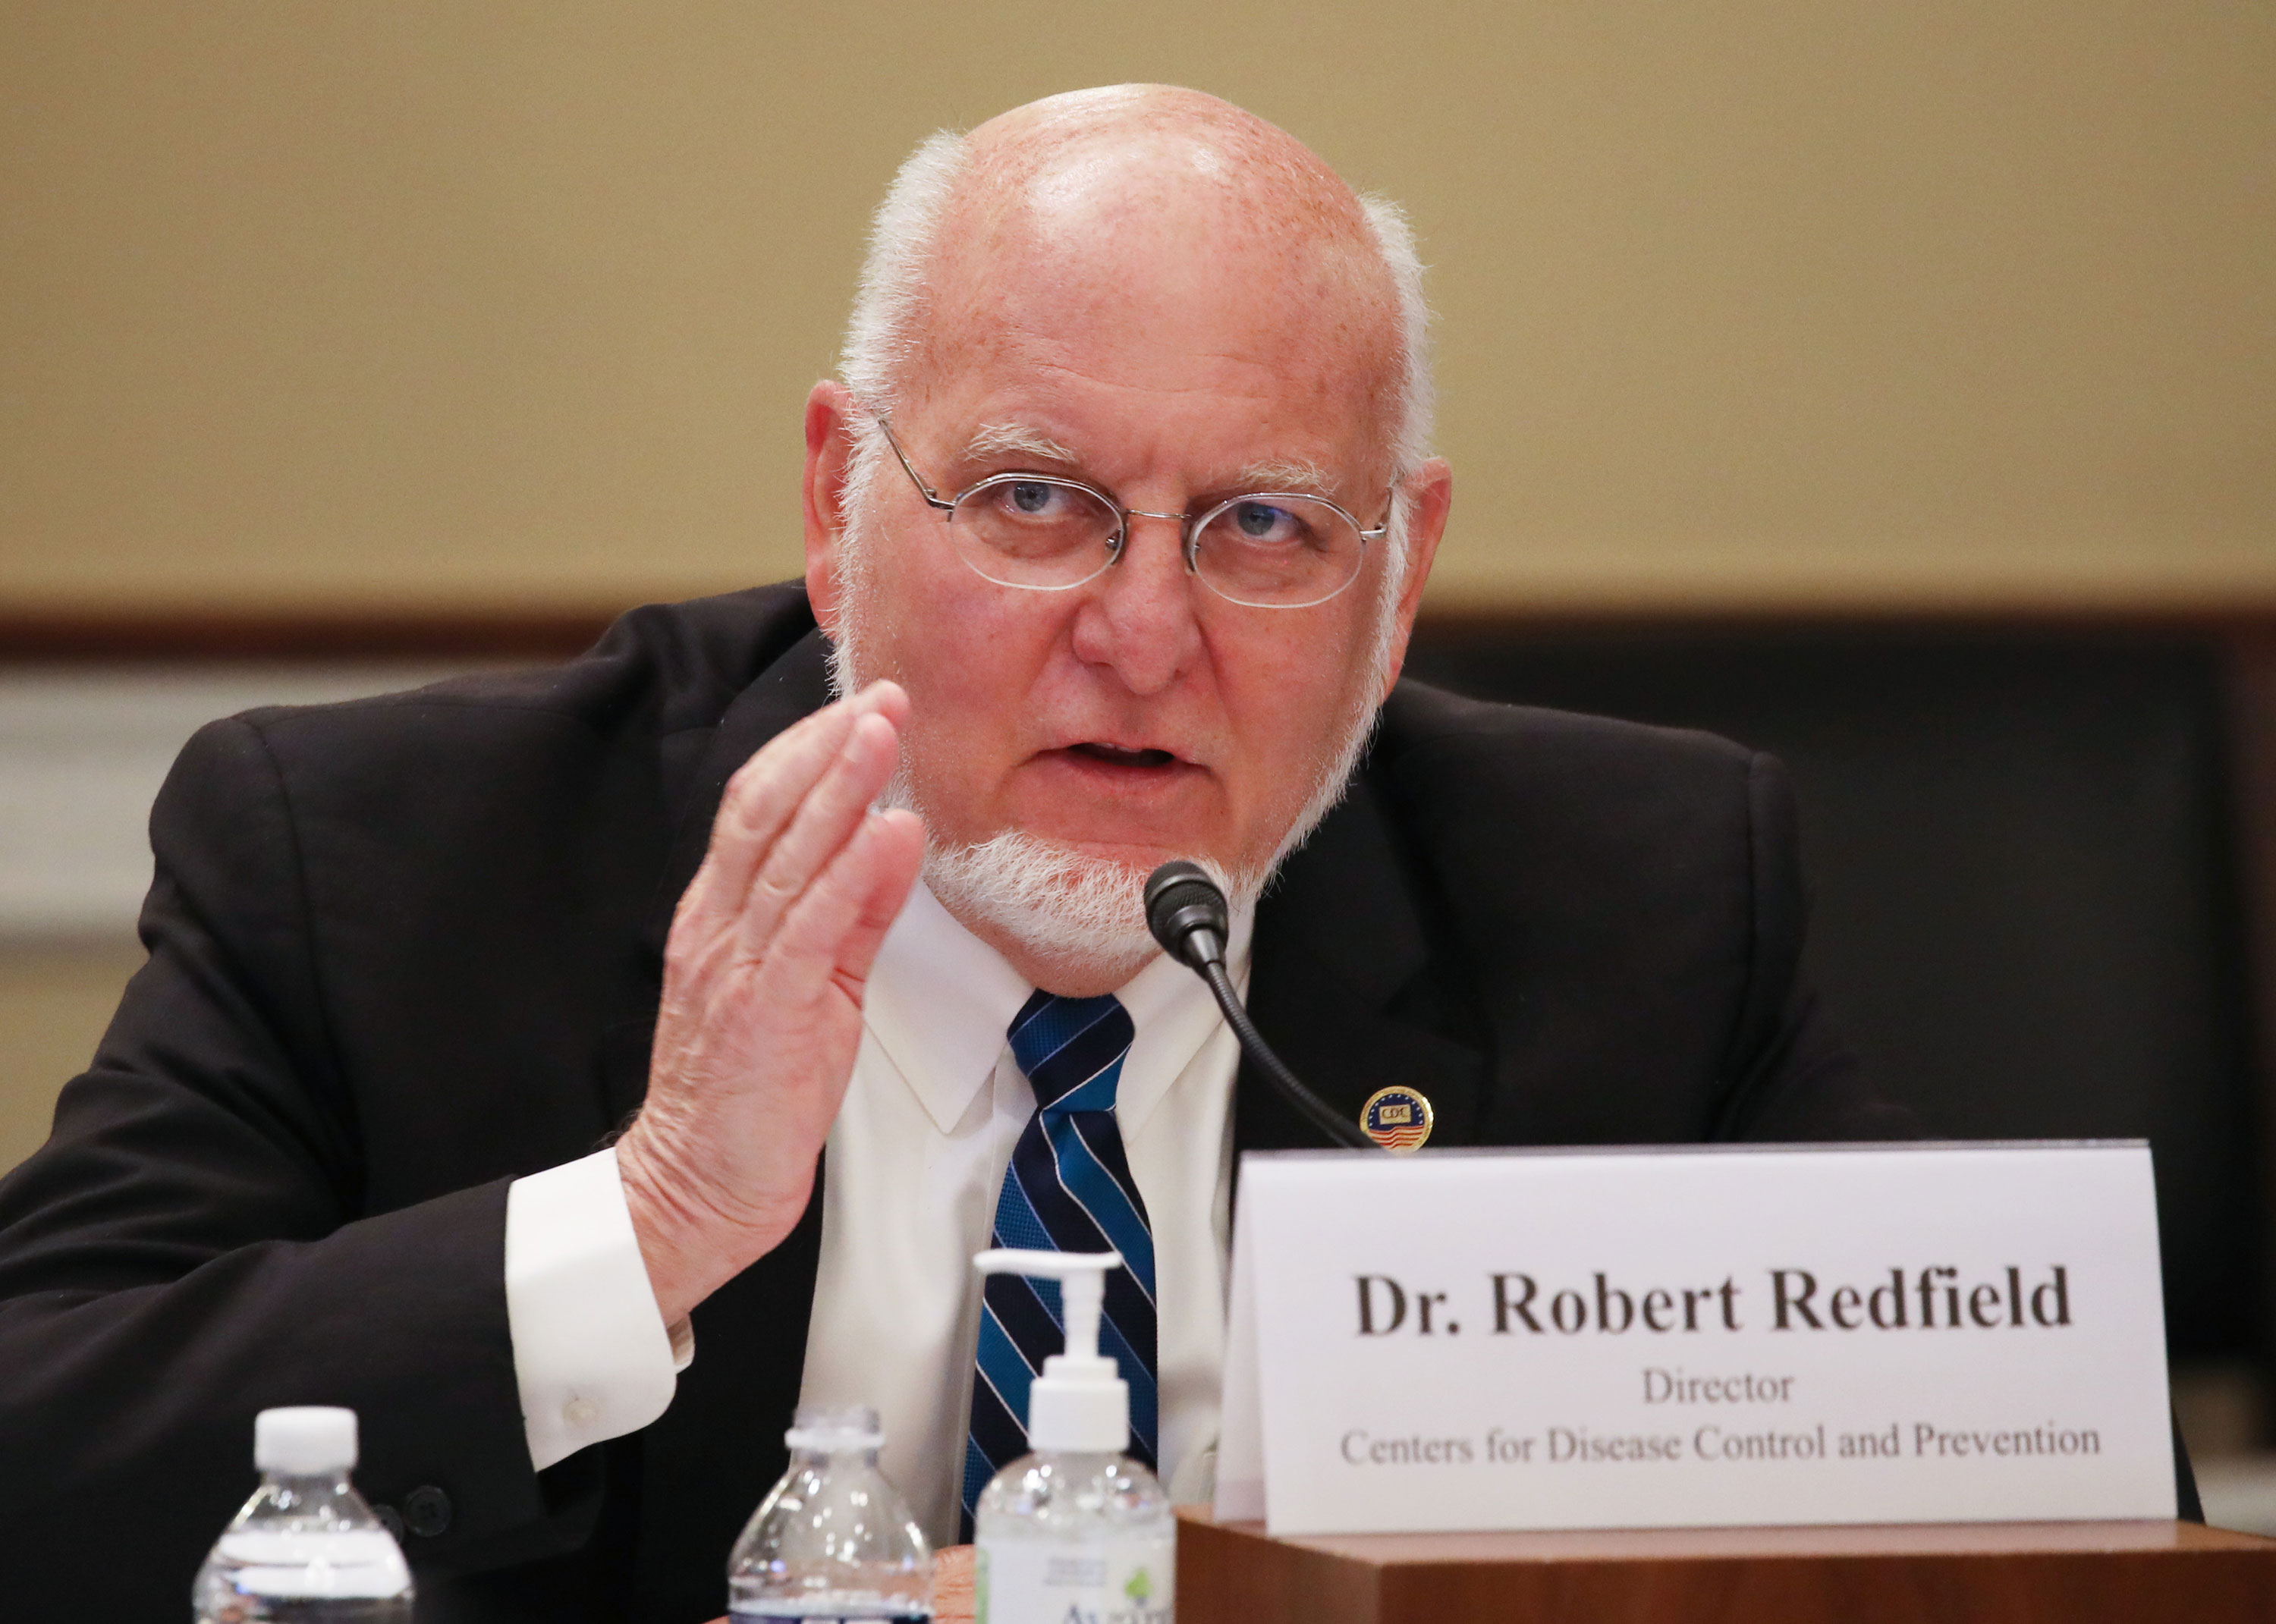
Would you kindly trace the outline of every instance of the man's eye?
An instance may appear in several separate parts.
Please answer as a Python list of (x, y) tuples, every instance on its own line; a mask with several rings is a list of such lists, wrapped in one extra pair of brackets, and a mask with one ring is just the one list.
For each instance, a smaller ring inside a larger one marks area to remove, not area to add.
[(1295, 515), (1286, 508), (1263, 502), (1242, 502), (1235, 505), (1232, 514), (1241, 539), (1266, 543), (1297, 540), (1301, 527)]
[(1051, 516), (1056, 504), (1063, 504), (1063, 497), (1058, 488), (1048, 482), (1023, 481), (1011, 482), (1005, 489), (1007, 503), (1015, 512), (1027, 516)]

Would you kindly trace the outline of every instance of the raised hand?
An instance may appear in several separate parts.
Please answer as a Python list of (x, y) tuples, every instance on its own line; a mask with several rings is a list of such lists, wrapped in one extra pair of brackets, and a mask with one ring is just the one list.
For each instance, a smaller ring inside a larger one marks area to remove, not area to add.
[(871, 805), (891, 778), (909, 702), (897, 686), (882, 682), (803, 719), (758, 751), (730, 780), (715, 819), (706, 859), (679, 903), (669, 938), (647, 1099), (618, 1145), (619, 1172), (653, 1290), (668, 1324), (783, 1240), (798, 1221), (810, 1196), (816, 1160), (846, 1088), (860, 1040), (863, 990), (878, 947), (912, 887), (922, 856), (922, 826), (911, 812), (876, 812)]

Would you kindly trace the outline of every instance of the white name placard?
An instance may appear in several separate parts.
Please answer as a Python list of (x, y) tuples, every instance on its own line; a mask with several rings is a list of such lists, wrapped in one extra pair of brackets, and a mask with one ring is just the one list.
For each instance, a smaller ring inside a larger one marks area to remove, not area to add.
[(1216, 1511), (1222, 1519), (1264, 1522), (1272, 1534), (2174, 1517), (2175, 1497), (2151, 1158), (2141, 1142), (1445, 1152), (1403, 1157), (1301, 1152), (1248, 1155), (1240, 1173)]

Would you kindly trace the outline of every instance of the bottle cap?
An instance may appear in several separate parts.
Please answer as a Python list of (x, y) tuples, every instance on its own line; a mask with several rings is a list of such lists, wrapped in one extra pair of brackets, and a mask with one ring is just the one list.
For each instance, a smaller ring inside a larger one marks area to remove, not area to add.
[(258, 1470), (302, 1476), (352, 1468), (358, 1460), (358, 1428), (355, 1410), (337, 1407), (294, 1407), (263, 1409), (255, 1419), (254, 1463)]
[(802, 1405), (795, 1411), (793, 1427), (784, 1435), (786, 1445), (793, 1451), (829, 1453), (882, 1449), (884, 1439), (876, 1409), (865, 1406)]
[(1081, 1254), (998, 1248), (976, 1255), (974, 1264), (982, 1274), (1010, 1273), (1055, 1279), (1060, 1282), (1066, 1351), (1046, 1358), (1042, 1374), (1030, 1384), (1028, 1439), (1034, 1450), (1074, 1453), (1125, 1452), (1129, 1441), (1128, 1393), (1115, 1361), (1096, 1353), (1105, 1271), (1123, 1264), (1119, 1253)]

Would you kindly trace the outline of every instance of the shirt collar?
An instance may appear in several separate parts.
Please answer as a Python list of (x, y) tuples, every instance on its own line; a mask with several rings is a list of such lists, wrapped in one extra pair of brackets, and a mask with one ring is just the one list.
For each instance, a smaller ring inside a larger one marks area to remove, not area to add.
[[(954, 919), (921, 880), (881, 945), (864, 996), (864, 1025), (943, 1134), (952, 1132), (991, 1076), (1007, 1044), (1010, 1022), (1035, 989), (995, 950)], [(1212, 997), (1198, 976), (1165, 955), (1158, 955), (1117, 993), (1134, 1021), (1135, 1035), (1118, 1091), (1118, 1112), (1126, 1137), (1135, 1134), (1222, 1021)], [(1254, 906), (1239, 909), (1232, 922), (1227, 965), (1236, 986), (1246, 987)]]

